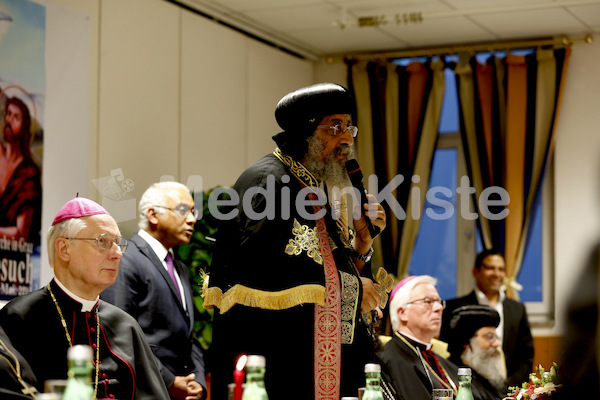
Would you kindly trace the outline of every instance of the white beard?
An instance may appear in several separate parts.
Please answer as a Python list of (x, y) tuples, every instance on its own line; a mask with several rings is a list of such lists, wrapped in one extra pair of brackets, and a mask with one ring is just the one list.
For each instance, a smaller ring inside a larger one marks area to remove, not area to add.
[(499, 347), (492, 347), (486, 350), (478, 347), (473, 337), (469, 346), (466, 347), (461, 356), (463, 362), (475, 370), (489, 381), (497, 388), (501, 390), (506, 390), (505, 383), (507, 376), (506, 365), (503, 350)]

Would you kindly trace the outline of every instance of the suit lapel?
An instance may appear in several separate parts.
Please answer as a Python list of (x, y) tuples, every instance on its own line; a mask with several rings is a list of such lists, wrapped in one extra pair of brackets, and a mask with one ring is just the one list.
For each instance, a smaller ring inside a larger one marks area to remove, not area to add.
[(179, 275), (182, 285), (185, 296), (186, 305), (188, 321), (188, 325), (193, 329), (193, 312), (194, 308), (193, 298), (193, 294), (189, 278), (188, 277), (189, 273), (187, 267), (180, 260), (175, 260), (175, 267)]
[[(173, 282), (162, 262), (147, 242), (136, 233), (133, 234), (130, 240), (137, 246), (140, 251), (158, 271), (167, 284), (170, 289), (172, 296), (174, 296), (180, 310), (189, 322), (189, 314), (184, 310)], [(188, 310), (190, 310), (188, 300), (191, 296), (188, 289), (187, 291), (186, 288), (186, 283), (189, 288), (189, 282), (187, 278), (187, 270), (183, 276), (180, 266), (180, 263), (176, 261), (175, 266), (182, 282), (184, 289)]]

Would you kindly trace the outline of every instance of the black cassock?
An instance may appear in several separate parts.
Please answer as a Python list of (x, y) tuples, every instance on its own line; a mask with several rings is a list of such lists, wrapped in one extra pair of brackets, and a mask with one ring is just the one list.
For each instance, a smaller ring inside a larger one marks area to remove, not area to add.
[[(377, 356), (388, 379), (392, 384), (396, 392), (396, 398), (400, 400), (431, 400), (434, 388), (441, 389), (453, 387), (458, 388), (458, 366), (451, 361), (440, 356), (426, 351), (426, 346), (400, 334), (396, 333)], [(485, 379), (472, 370), (472, 377), (471, 390), (475, 400), (500, 400), (503, 396)], [(420, 358), (417, 351), (421, 354)], [(431, 368), (427, 367), (427, 363)]]
[[(106, 398), (113, 397), (122, 400), (169, 399), (169, 395), (158, 370), (154, 357), (139, 325), (129, 314), (110, 304), (100, 300), (91, 312), (81, 312), (81, 304), (66, 294), (53, 280), (50, 286), (67, 324), (67, 328), (74, 344), (92, 345), (95, 363), (96, 357), (97, 308), (100, 324), (100, 366), (97, 398)], [(67, 379), (67, 350), (70, 345), (58, 311), (47, 286), (32, 293), (18, 297), (9, 302), (0, 312), (0, 324), (10, 339), (14, 347), (29, 363), (37, 379), (37, 388), (42, 393), (44, 382), (49, 379)], [(95, 381), (95, 371), (91, 380)]]
[[(422, 353), (423, 363), (415, 350), (421, 352), (425, 349), (423, 345), (413, 341), (396, 333), (385, 346), (382, 352), (378, 353), (378, 357), (386, 370), (396, 390), (398, 399), (415, 400), (431, 400), (433, 388), (447, 388), (452, 386), (446, 386), (441, 382), (445, 379), (455, 384), (458, 380), (458, 367), (448, 360), (436, 355), (439, 367), (432, 358)], [(423, 362), (430, 364), (436, 373), (424, 366)]]
[[(235, 218), (221, 222), (204, 305), (216, 306), (212, 348), (214, 362), (212, 369), (211, 393), (215, 399), (226, 399), (226, 385), (233, 381), (233, 370), (240, 354), (259, 354), (266, 357), (265, 385), (270, 398), (279, 399), (313, 399), (315, 394), (315, 360), (329, 356), (315, 351), (315, 305), (325, 297), (325, 265), (317, 242), (317, 222), (307, 214), (313, 213), (312, 206), (306, 207), (307, 213), (303, 214), (295, 200), (302, 197), (303, 187), (318, 186), (318, 182), (302, 164), (276, 152), (262, 158), (243, 173), (233, 187), (240, 198), (238, 204), (223, 210), (223, 214), (237, 212)], [(347, 254), (347, 244), (341, 239), (339, 227), (328, 212), (324, 216), (340, 283), (341, 319), (341, 354), (331, 353), (341, 360), (340, 389), (342, 396), (357, 396), (359, 387), (364, 386), (364, 364), (374, 360), (373, 344), (360, 313), (362, 290), (359, 276)], [(257, 188), (264, 190), (272, 188), (273, 203), (269, 204), (269, 196), (255, 196), (252, 203), (244, 207), (245, 194)], [(251, 212), (260, 213), (266, 210), (273, 210), (273, 216), (252, 217)], [(371, 264), (366, 264), (362, 273), (370, 275)]]

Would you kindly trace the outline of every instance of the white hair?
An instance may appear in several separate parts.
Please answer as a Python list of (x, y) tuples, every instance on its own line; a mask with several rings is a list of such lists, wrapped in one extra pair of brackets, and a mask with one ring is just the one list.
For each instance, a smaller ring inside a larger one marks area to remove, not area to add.
[(55, 249), (54, 246), (56, 239), (61, 238), (71, 238), (76, 236), (79, 232), (87, 227), (87, 223), (85, 218), (71, 218), (50, 227), (47, 236), (47, 251), (50, 265), (54, 268)]
[(469, 346), (466, 346), (460, 358), (464, 364), (472, 368), (489, 381), (499, 390), (506, 390), (507, 371), (504, 353), (501, 347), (491, 347), (485, 350), (477, 344), (475, 336), (470, 339)]
[[(167, 199), (172, 198), (178, 190), (182, 189), (189, 192), (189, 189), (184, 185), (178, 182), (172, 181), (168, 181), (164, 182), (153, 183), (143, 194), (140, 200), (138, 209), (139, 211), (139, 221), (138, 225), (139, 229), (145, 230), (148, 228), (149, 224), (147, 213), (149, 209), (156, 205), (165, 205)], [(158, 207), (155, 211), (157, 214), (161, 214), (165, 211)]]
[(414, 278), (405, 283), (394, 295), (390, 303), (389, 311), (393, 332), (399, 331), (400, 323), (398, 315), (398, 310), (406, 305), (410, 300), (410, 296), (415, 288), (419, 285), (424, 284), (429, 284), (433, 286), (437, 285), (437, 279), (427, 275), (422, 275)]

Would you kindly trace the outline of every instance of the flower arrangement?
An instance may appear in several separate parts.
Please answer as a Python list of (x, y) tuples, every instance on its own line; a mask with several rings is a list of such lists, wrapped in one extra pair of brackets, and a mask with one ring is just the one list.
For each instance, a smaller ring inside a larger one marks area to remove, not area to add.
[(522, 384), (522, 388), (517, 386), (508, 388), (509, 390), (508, 396), (517, 400), (531, 399), (532, 400), (545, 400), (550, 399), (560, 386), (558, 382), (558, 365), (555, 362), (548, 373), (540, 364), (536, 369), (536, 372), (530, 374), (529, 381)]

